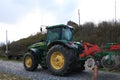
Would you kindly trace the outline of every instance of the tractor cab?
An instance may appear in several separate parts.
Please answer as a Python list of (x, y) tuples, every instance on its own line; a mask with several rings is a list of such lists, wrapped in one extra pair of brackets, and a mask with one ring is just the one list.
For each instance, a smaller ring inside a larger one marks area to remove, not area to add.
[(50, 26), (46, 28), (47, 30), (47, 41), (46, 39), (47, 44), (55, 41), (61, 41), (59, 40), (68, 41), (72, 41), (73, 39), (73, 28), (70, 27), (66, 25), (61, 24), (61, 25)]
[(41, 50), (45, 50), (49, 47), (54, 44), (56, 44), (56, 42), (59, 44), (63, 43), (63, 45), (65, 41), (65, 43), (68, 42), (69, 42), (73, 40), (73, 28), (70, 27), (66, 25), (61, 24), (61, 25), (50, 26), (46, 27), (47, 31), (46, 41), (45, 39), (45, 41), (41, 41), (32, 45), (28, 47), (28, 50), (33, 48), (36, 49)]

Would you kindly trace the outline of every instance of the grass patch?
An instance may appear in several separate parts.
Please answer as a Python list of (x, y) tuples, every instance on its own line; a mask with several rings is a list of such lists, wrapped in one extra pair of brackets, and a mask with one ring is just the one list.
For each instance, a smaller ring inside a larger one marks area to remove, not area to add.
[(0, 55), (0, 60), (6, 60), (7, 61), (8, 60), (6, 56)]
[(0, 80), (31, 80), (29, 78), (23, 77), (18, 76), (6, 73), (1, 73), (0, 71)]
[(101, 68), (99, 69), (100, 71), (109, 72), (109, 70), (105, 68)]
[(0, 60), (7, 61), (11, 61), (20, 62), (24, 60), (22, 58), (18, 59), (15, 59), (15, 57), (11, 59), (8, 59), (7, 56), (3, 55), (0, 55)]
[(113, 70), (111, 71), (105, 68), (98, 69), (101, 71), (108, 72), (119, 73), (120, 73), (120, 68), (116, 70)]

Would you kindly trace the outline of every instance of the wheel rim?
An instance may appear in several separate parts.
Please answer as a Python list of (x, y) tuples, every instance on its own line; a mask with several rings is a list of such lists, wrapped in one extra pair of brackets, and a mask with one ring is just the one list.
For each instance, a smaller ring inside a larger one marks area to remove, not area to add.
[(58, 52), (54, 52), (51, 56), (51, 57), (50, 61), (53, 68), (57, 70), (62, 69), (62, 68), (64, 65), (64, 60), (65, 62), (63, 54), (61, 52), (57, 51)]
[(25, 60), (25, 64), (27, 68), (30, 68), (32, 65), (32, 58), (30, 56), (26, 56)]
[(116, 63), (115, 65), (115, 59), (110, 59), (110, 57), (111, 56), (107, 55), (102, 58), (101, 62), (103, 66), (104, 67), (109, 69), (115, 67)]

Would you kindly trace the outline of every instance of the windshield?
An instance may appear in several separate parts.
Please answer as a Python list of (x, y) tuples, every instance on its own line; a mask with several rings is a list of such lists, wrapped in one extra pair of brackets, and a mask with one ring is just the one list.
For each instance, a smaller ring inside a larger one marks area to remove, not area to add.
[(65, 40), (71, 41), (72, 39), (72, 30), (68, 28), (63, 28), (63, 32), (62, 39)]

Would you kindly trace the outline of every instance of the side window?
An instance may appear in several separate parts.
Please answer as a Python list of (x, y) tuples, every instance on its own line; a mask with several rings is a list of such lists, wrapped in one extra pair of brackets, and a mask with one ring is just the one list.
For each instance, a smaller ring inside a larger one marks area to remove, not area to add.
[(62, 39), (69, 40), (73, 39), (72, 38), (72, 33), (70, 29), (64, 29), (63, 27), (63, 32)]
[(59, 30), (57, 29), (50, 29), (52, 30), (48, 30), (48, 38), (46, 38), (50, 41), (57, 40), (59, 39)]
[(63, 34), (62, 38), (66, 40), (67, 36), (66, 38), (67, 34), (67, 32), (63, 27)]

